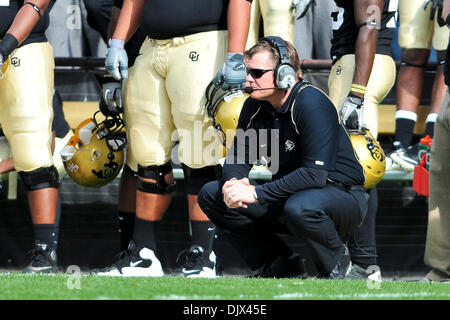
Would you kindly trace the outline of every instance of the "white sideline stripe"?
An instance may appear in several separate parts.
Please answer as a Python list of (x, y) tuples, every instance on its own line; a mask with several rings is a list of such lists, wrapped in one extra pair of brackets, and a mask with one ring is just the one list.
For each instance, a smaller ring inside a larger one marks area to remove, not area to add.
[[(420, 298), (432, 296), (446, 297), (450, 297), (450, 294), (446, 294), (444, 293), (440, 294), (424, 292), (414, 293), (410, 294), (406, 293), (379, 293), (381, 294), (373, 293), (351, 294), (325, 295), (320, 297), (322, 299), (359, 299), (390, 298), (410, 298), (415, 297)], [(313, 298), (317, 298), (318, 294), (304, 293), (290, 293), (274, 296), (274, 299), (284, 299)]]
[(214, 296), (210, 296), (192, 295), (187, 296), (179, 295), (162, 295), (158, 296), (152, 297), (153, 300), (189, 300), (193, 299), (198, 300), (206, 300), (219, 299), (223, 299), (223, 297), (218, 295)]

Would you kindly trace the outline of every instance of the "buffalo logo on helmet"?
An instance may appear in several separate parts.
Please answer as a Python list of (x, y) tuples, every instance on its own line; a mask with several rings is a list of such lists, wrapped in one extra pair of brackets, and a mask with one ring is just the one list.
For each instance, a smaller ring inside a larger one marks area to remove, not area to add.
[(379, 145), (375, 144), (371, 141), (367, 144), (367, 147), (370, 152), (373, 159), (381, 162), (385, 161), (385, 156), (383, 151), (380, 147)]
[(60, 152), (66, 171), (72, 179), (78, 184), (88, 187), (101, 187), (112, 181), (119, 174), (124, 162), (124, 149), (126, 145), (126, 137), (123, 128), (123, 122), (120, 116), (114, 117), (110, 117), (99, 123), (95, 120), (95, 116), (84, 121), (77, 127), (73, 136), (67, 144)]
[(206, 99), (206, 110), (209, 117), (212, 118), (213, 125), (217, 132), (224, 148), (230, 148), (235, 135), (241, 110), (245, 101), (249, 96), (249, 94), (245, 93), (241, 90), (223, 90), (222, 85), (211, 82), (208, 86), (205, 93)]
[(367, 190), (374, 186), (381, 180), (385, 173), (386, 165), (386, 156), (380, 144), (371, 134), (369, 130), (363, 128), (360, 132), (350, 132), (350, 139), (358, 160), (363, 168), (366, 179), (364, 186)]

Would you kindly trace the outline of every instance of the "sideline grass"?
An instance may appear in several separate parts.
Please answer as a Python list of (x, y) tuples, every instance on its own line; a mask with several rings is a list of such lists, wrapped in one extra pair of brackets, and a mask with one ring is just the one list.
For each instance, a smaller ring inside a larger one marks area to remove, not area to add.
[(227, 277), (215, 279), (191, 279), (176, 277), (148, 278), (134, 278), (100, 277), (92, 275), (83, 275), (78, 278), (67, 275), (28, 275), (12, 273), (0, 273), (0, 299), (5, 300), (148, 300), (288, 300), (296, 299), (319, 300), (399, 300), (450, 300), (450, 283), (391, 282), (371, 283), (360, 281), (277, 279), (251, 279)]

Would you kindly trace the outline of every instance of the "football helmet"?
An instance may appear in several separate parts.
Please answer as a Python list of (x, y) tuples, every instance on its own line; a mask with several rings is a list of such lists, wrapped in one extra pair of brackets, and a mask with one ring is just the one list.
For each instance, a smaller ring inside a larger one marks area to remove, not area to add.
[(211, 82), (208, 86), (205, 93), (206, 99), (206, 109), (208, 116), (212, 118), (213, 125), (219, 135), (220, 140), (225, 148), (230, 148), (233, 141), (237, 126), (240, 113), (245, 100), (249, 97), (249, 94), (245, 93), (241, 90), (223, 90), (222, 85)]
[(367, 190), (374, 186), (381, 180), (385, 173), (386, 167), (386, 156), (379, 142), (373, 137), (368, 129), (363, 128), (359, 131), (349, 131), (350, 138), (358, 160), (363, 167), (366, 179), (364, 186)]
[(60, 152), (64, 167), (69, 176), (78, 184), (83, 186), (95, 188), (103, 186), (110, 182), (119, 174), (124, 162), (124, 150), (127, 141), (122, 118), (118, 116), (112, 117), (107, 117), (100, 123), (96, 121), (95, 117), (101, 111), (97, 111), (93, 117), (82, 122), (76, 129), (74, 134), (67, 144)]
[(0, 79), (2, 79), (6, 72), (10, 62), (10, 58), (8, 58), (8, 59), (4, 61), (2, 66), (0, 70)]

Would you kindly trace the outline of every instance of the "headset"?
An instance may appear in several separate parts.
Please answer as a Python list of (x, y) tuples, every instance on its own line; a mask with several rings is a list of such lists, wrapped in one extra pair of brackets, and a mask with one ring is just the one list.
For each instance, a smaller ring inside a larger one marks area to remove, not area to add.
[(288, 53), (286, 41), (278, 36), (267, 36), (262, 39), (266, 41), (275, 49), (276, 49), (280, 56), (280, 61), (277, 65), (274, 73), (275, 77), (275, 83), (277, 87), (286, 90), (293, 87), (296, 81), (296, 73), (290, 61)]

